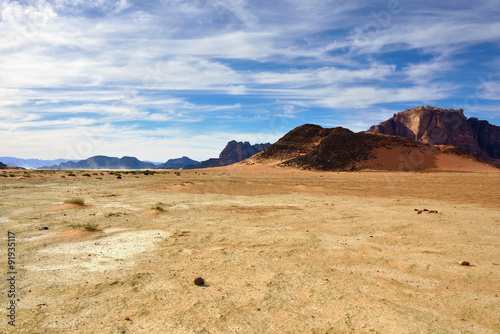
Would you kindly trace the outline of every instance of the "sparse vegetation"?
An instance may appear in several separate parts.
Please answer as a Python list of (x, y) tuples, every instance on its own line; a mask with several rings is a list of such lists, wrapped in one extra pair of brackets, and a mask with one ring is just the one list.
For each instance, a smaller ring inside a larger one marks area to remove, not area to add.
[(72, 173), (74, 172), (70, 172), (66, 175), (72, 177), (76, 177), (76, 174)]
[(88, 231), (94, 232), (95, 231), (99, 231), (98, 226), (99, 228), (99, 224), (94, 222), (89, 222), (85, 224), (80, 224), (72, 225), (72, 227), (73, 229), (78, 228), (83, 228)]
[(84, 173), (84, 174), (81, 175), (83, 176), (90, 177), (92, 176), (88, 173)]
[(85, 203), (83, 199), (79, 198), (75, 198), (67, 200), (66, 201), (65, 199), (64, 204), (72, 204), (74, 205), (85, 206)]
[(175, 173), (176, 176), (181, 176), (181, 172), (177, 171)]
[(163, 205), (162, 203), (158, 203), (150, 208), (153, 210), (162, 211), (162, 212), (165, 211), (165, 210), (162, 205)]

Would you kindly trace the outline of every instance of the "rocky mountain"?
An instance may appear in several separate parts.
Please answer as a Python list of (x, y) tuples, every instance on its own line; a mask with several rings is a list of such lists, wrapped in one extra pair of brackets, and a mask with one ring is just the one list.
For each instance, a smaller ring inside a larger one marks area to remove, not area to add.
[(170, 159), (166, 162), (162, 164), (158, 164), (156, 168), (161, 169), (179, 169), (184, 167), (188, 165), (198, 164), (199, 162), (200, 161), (193, 160), (185, 156), (181, 157), (183, 158), (171, 159)]
[(1, 162), (0, 163), (0, 169), (8, 169), (8, 166), (4, 164)]
[(477, 158), (458, 148), (445, 146), (435, 146), (399, 136), (382, 135), (375, 133), (356, 133), (341, 127), (327, 129), (317, 125), (307, 124), (292, 130), (268, 148), (246, 160), (242, 161), (241, 164), (263, 164), (314, 170), (347, 171), (366, 169), (397, 170), (417, 170), (438, 168), (438, 161), (442, 161), (446, 158), (463, 163)]
[(462, 109), (444, 109), (428, 106), (422, 106), (403, 111), (393, 115), (393, 117), (377, 125), (370, 127), (369, 132), (406, 137), (424, 143), (435, 145), (450, 145), (455, 146), (479, 157), (486, 158), (500, 158), (500, 127), (492, 125), (485, 121), (480, 121), (475, 118), (466, 119)]
[(65, 162), (72, 161), (76, 162), (78, 160), (60, 159), (51, 160), (31, 159), (24, 159), (13, 157), (0, 157), (0, 161), (10, 166), (14, 166), (26, 168), (37, 168), (45, 166), (50, 166), (60, 164)]
[(483, 153), (492, 158), (496, 159), (500, 159), (500, 127), (491, 124), (487, 121), (483, 120), (479, 120), (476, 118), (469, 118), (467, 121), (468, 124), (473, 131), (476, 136), (477, 141)]
[(265, 149), (271, 145), (270, 143), (262, 144), (256, 144), (252, 145), (248, 142), (237, 142), (233, 140), (229, 142), (220, 154), (218, 158), (212, 158), (197, 164), (185, 166), (184, 169), (194, 169), (216, 167), (225, 166), (233, 164), (241, 161), (248, 158), (261, 151)]
[(116, 170), (125, 169), (133, 170), (146, 169), (155, 169), (157, 166), (151, 163), (143, 162), (134, 157), (124, 157), (120, 158), (103, 156), (95, 156), (90, 158), (76, 162), (70, 161), (55, 166), (49, 167), (43, 167), (43, 169), (73, 170), (74, 169), (86, 170), (95, 169), (112, 169)]

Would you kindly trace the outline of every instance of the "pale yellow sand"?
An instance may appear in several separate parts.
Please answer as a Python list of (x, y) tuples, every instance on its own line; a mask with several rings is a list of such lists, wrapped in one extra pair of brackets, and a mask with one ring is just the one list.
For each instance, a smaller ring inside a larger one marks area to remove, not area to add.
[[(16, 233), (19, 267), (17, 291), (19, 298), (15, 330), (8, 326), (5, 314), (6, 284), (2, 285), (0, 332), (17, 333), (499, 333), (500, 326), (500, 173), (365, 172), (361, 173), (304, 172), (287, 169), (233, 166), (226, 168), (159, 174), (152, 176), (122, 174), (122, 181), (106, 173), (100, 181), (94, 177), (60, 178), (68, 173), (41, 174), (33, 171), (30, 178), (0, 178), (0, 233), (5, 240), (8, 230)], [(83, 198), (88, 208), (45, 211), (71, 198)], [(98, 224), (101, 232), (66, 235), (73, 225)], [(159, 201), (165, 209), (163, 214), (144, 216)], [(6, 272), (6, 241), (0, 249), (0, 267)], [(193, 282), (198, 275), (205, 279), (206, 287), (195, 286)], [(459, 261), (470, 261), (471, 267), (460, 266)], [(50, 230), (35, 230), (46, 225)]]

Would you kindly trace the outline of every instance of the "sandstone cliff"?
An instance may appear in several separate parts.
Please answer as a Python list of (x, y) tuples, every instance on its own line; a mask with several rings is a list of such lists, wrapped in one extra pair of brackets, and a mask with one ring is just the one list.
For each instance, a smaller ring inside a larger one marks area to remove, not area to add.
[(426, 106), (406, 110), (396, 114), (390, 119), (370, 128), (367, 132), (374, 132), (389, 135), (406, 137), (417, 141), (434, 145), (452, 145), (460, 148), (475, 155), (481, 155), (481, 150), (474, 133), (468, 124), (462, 109), (444, 109)]
[(434, 145), (450, 145), (458, 147), (470, 153), (483, 158), (500, 158), (500, 127), (489, 124), (487, 121), (481, 121), (476, 118), (467, 119), (464, 114), (462, 109), (443, 109), (435, 107), (425, 106), (421, 106), (403, 111), (396, 114), (391, 118), (377, 125), (371, 127), (367, 132), (372, 132), (389, 135), (406, 137), (417, 141)]
[(238, 142), (233, 140), (229, 142), (223, 150), (219, 155), (219, 158), (212, 158), (197, 164), (189, 165), (184, 167), (184, 169), (193, 169), (206, 168), (226, 166), (236, 163), (248, 158), (261, 151), (265, 149), (271, 145), (270, 143), (262, 144), (258, 144), (252, 145), (248, 142)]
[(495, 159), (500, 159), (500, 127), (491, 124), (487, 121), (481, 120), (476, 119), (478, 118), (469, 118), (467, 122), (475, 134), (479, 145), (484, 153), (488, 156)]

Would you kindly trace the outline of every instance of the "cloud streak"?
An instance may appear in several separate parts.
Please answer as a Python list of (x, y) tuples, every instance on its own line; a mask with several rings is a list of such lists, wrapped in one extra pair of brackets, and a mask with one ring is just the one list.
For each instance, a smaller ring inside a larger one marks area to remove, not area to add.
[[(434, 104), (444, 107), (466, 105), (477, 116), (496, 122), (500, 105), (497, 53), (500, 46), (500, 10), (494, 1), (442, 3), (424, 0), (417, 3), (404, 1), (282, 0), (270, 2), (255, 0), (216, 1), (180, 0), (137, 1), (131, 0), (55, 0), (21, 1), (6, 0), (0, 3), (0, 121), (1, 138), (9, 143), (10, 155), (31, 157), (51, 146), (43, 158), (57, 158), (65, 155), (69, 141), (74, 146), (86, 141), (84, 134), (65, 140), (78, 132), (110, 131), (97, 152), (111, 155), (117, 149), (153, 161), (160, 146), (169, 159), (179, 154), (178, 146), (187, 149), (181, 154), (200, 159), (218, 155), (220, 141), (246, 136), (276, 138), (302, 122), (349, 126), (361, 131), (367, 120), (382, 121), (386, 113), (424, 104)], [(196, 148), (201, 137), (211, 135), (218, 138), (207, 150)], [(178, 139), (169, 137), (173, 129), (183, 129)], [(138, 144), (130, 142), (135, 135)], [(483, 85), (481, 78), (490, 78)]]

